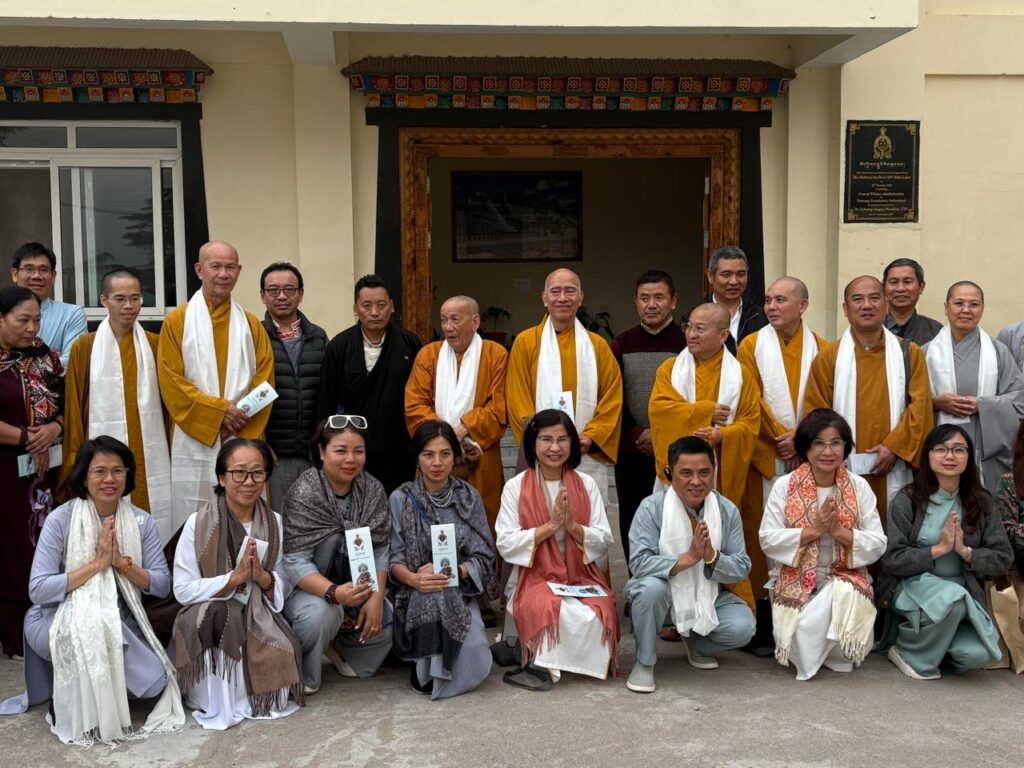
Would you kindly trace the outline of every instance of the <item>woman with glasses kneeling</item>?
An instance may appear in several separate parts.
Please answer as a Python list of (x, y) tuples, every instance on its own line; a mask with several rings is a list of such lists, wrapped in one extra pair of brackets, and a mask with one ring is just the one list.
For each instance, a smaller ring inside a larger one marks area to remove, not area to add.
[(902, 488), (889, 506), (887, 525), (888, 547), (883, 559), (878, 591), (883, 605), (890, 607), (887, 638), (892, 644), (887, 657), (907, 676), (919, 680), (940, 678), (939, 666), (944, 660), (955, 674), (982, 667), (1001, 658), (998, 632), (984, 606), (983, 580), (1006, 574), (1013, 558), (1000, 515), (995, 511), (992, 498), (981, 483), (972, 442), (966, 431), (957, 424), (943, 424), (933, 429), (925, 439), (922, 454), (925, 460), (913, 483)]
[(811, 679), (823, 665), (836, 672), (850, 672), (873, 647), (873, 630), (876, 613), (871, 579), (866, 568), (880, 558), (887, 545), (873, 492), (866, 481), (846, 469), (843, 462), (854, 446), (850, 425), (832, 409), (816, 409), (802, 419), (795, 430), (794, 447), (801, 462), (796, 470), (777, 479), (767, 499), (758, 537), (764, 554), (773, 562), (769, 584), (776, 658), (784, 667), (793, 662), (799, 680)]
[[(24, 622), (26, 694), (3, 704), (4, 713), (13, 713), (52, 698), (51, 729), (63, 742), (89, 746), (96, 741), (109, 743), (143, 734), (181, 730), (185, 719), (174, 668), (150, 625), (140, 600), (143, 593), (162, 598), (170, 592), (171, 580), (156, 524), (148, 513), (133, 506), (127, 498), (134, 488), (136, 465), (130, 448), (110, 436), (101, 436), (81, 444), (67, 482), (75, 498), (51, 512), (44, 523), (32, 565), (28, 591), (33, 604)], [(128, 698), (150, 698), (161, 695), (141, 731), (133, 731)]]
[[(496, 528), (496, 545), (503, 559), (514, 566), (506, 590), (509, 597), (508, 608), (514, 627), (506, 615), (506, 636), (518, 635), (522, 651), (522, 667), (505, 674), (505, 682), (533, 690), (548, 690), (564, 670), (605, 680), (610, 668), (614, 674), (620, 630), (614, 595), (603, 571), (607, 565), (612, 536), (598, 486), (589, 476), (574, 471), (582, 459), (580, 439), (572, 420), (563, 411), (551, 409), (537, 413), (524, 428), (522, 444), (528, 469), (509, 480), (504, 487)], [(593, 588), (594, 596), (562, 596), (552, 591), (551, 584)]]
[[(390, 553), (391, 575), (398, 584), (395, 595), (395, 651), (401, 658), (416, 662), (410, 677), (413, 688), (436, 699), (452, 697), (476, 688), (491, 671), (491, 653), (476, 597), (482, 593), (497, 599), (498, 588), (495, 576), (495, 551), (482, 499), (472, 486), (451, 474), (455, 459), (463, 452), (453, 428), (445, 421), (426, 421), (413, 433), (411, 450), (417, 461), (420, 476), (396, 489), (390, 497), (392, 524)], [(448, 574), (435, 571), (434, 545), (439, 536), (448, 536), (432, 526), (453, 524), (455, 552)]]
[(247, 719), (269, 719), (291, 715), (302, 703), (301, 674), (301, 650), (281, 612), (288, 587), (281, 564), (282, 526), (280, 517), (269, 509), (260, 496), (273, 466), (272, 452), (264, 441), (236, 438), (221, 446), (214, 468), (218, 479), (214, 499), (186, 520), (177, 546), (174, 567), (174, 595), (183, 606), (174, 624), (173, 640), (179, 679), (196, 721), (206, 729), (225, 730)]
[[(322, 660), (325, 655), (341, 676), (363, 678), (373, 676), (392, 648), (392, 606), (385, 600), (391, 528), (388, 500), (381, 482), (365, 472), (367, 420), (362, 416), (339, 414), (320, 422), (312, 440), (319, 447), (314, 459), (318, 466), (307, 470), (295, 481), (284, 500), (286, 571), (296, 588), (285, 604), (285, 612), (302, 644), (304, 685), (307, 693), (315, 693), (321, 686)], [(350, 562), (360, 554), (347, 551), (346, 530), (368, 527), (370, 542), (360, 537), (365, 556), (372, 557), (376, 578), (371, 578), (367, 561), (362, 564), (362, 578), (353, 578)]]

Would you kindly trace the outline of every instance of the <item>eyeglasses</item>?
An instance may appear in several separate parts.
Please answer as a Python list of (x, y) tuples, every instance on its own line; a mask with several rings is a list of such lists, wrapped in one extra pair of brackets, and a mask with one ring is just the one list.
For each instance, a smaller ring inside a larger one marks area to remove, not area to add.
[(363, 416), (359, 415), (341, 414), (336, 414), (328, 417), (326, 426), (331, 429), (343, 429), (350, 424), (357, 429), (367, 429), (368, 425), (367, 419)]
[(300, 290), (295, 286), (285, 286), (281, 287), (273, 286), (268, 288), (263, 289), (263, 293), (273, 298), (277, 297), (283, 293), (287, 297), (292, 297)]
[(695, 325), (687, 322), (683, 327), (685, 333), (692, 333), (698, 335), (703, 335), (711, 331), (720, 330), (708, 326), (700, 325)]
[(536, 442), (542, 446), (549, 447), (555, 444), (562, 447), (571, 445), (572, 440), (570, 436), (564, 436), (554, 437), (547, 435), (536, 437)]
[(242, 469), (227, 470), (226, 474), (230, 476), (235, 483), (243, 484), (250, 478), (257, 484), (265, 481), (268, 473), (264, 470), (256, 470), (250, 471)]
[(964, 458), (969, 455), (969, 451), (966, 445), (958, 445), (950, 446), (943, 444), (939, 444), (931, 447), (931, 453), (939, 457), (945, 457), (951, 453), (957, 458)]
[(47, 277), (54, 271), (48, 266), (42, 266), (38, 267), (34, 266), (20, 266), (17, 271), (21, 272), (30, 277), (36, 275)]
[(120, 480), (125, 478), (128, 472), (127, 467), (121, 466), (111, 468), (99, 467), (88, 470), (88, 475), (93, 478), (98, 479), (103, 479), (109, 476), (116, 480)]
[(829, 441), (825, 441), (820, 439), (816, 439), (811, 442), (811, 448), (817, 451), (822, 451), (827, 448), (836, 453), (843, 451), (845, 447), (845, 441), (841, 439), (837, 439)]
[(112, 296), (108, 296), (107, 300), (114, 303), (119, 304), (137, 305), (141, 306), (143, 302), (143, 296), (139, 295), (124, 296), (120, 295), (116, 295)]

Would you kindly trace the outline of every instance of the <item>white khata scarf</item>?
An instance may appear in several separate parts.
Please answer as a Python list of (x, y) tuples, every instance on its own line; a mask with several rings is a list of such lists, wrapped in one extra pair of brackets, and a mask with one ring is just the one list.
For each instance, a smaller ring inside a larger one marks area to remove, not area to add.
[[(934, 339), (927, 346), (926, 359), (933, 397), (947, 393), (958, 393), (951, 329), (948, 325), (941, 329)], [(980, 351), (978, 373), (978, 397), (996, 396), (998, 380), (998, 358), (994, 344), (990, 336), (979, 327)], [(971, 422), (971, 417), (957, 417), (938, 411), (938, 424), (966, 424)]]
[[(124, 739), (144, 738), (150, 734), (179, 731), (184, 727), (185, 717), (174, 668), (153, 631), (141, 603), (140, 590), (126, 578), (107, 568), (67, 595), (56, 611), (49, 637), (54, 677), (53, 704), (56, 723), (53, 731), (64, 743), (90, 746), (97, 741), (109, 743)], [(120, 593), (151, 650), (160, 659), (167, 674), (168, 683), (140, 731), (136, 733), (132, 728), (124, 668), (124, 643), (118, 599)], [(64, 559), (68, 573), (94, 560), (102, 522), (91, 499), (76, 499), (73, 504)], [(122, 498), (115, 513), (115, 530), (120, 551), (137, 563), (143, 562), (140, 527), (130, 504)]]
[[(848, 327), (841, 337), (834, 374), (833, 407), (850, 425), (856, 447), (857, 441), (857, 370), (855, 354), (855, 343)], [(906, 396), (907, 385), (902, 351), (899, 338), (883, 327), (882, 329), (885, 347), (886, 384), (888, 392), (890, 430), (895, 428), (907, 407)], [(911, 480), (911, 473), (902, 460), (898, 459), (893, 469), (887, 475), (887, 498), (890, 502), (897, 492)]]
[(754, 354), (763, 385), (763, 396), (775, 418), (788, 429), (794, 430), (802, 417), (805, 392), (812, 362), (818, 353), (816, 338), (810, 328), (804, 322), (799, 384), (796, 409), (793, 404), (781, 348), (782, 343), (775, 328), (770, 325), (765, 326), (757, 334)]
[[(256, 370), (255, 347), (246, 314), (238, 303), (231, 301), (225, 386), (221, 394), (211, 315), (201, 290), (193, 295), (186, 308), (182, 341), (184, 376), (205, 394), (235, 401), (247, 395)], [(188, 518), (213, 497), (212, 487), (216, 484), (215, 461), (221, 442), (219, 438), (210, 446), (203, 445), (176, 425), (171, 448), (173, 508), (172, 520), (158, 521), (162, 542), (166, 543)]]
[[(681, 635), (689, 637), (691, 631), (703, 636), (710, 634), (719, 624), (715, 604), (719, 591), (718, 583), (705, 578), (703, 564), (699, 563), (668, 578), (671, 593), (675, 626)], [(673, 488), (669, 487), (665, 492), (662, 507), (662, 521), (659, 539), (659, 553), (676, 557), (690, 548), (693, 537), (693, 529), (689, 515), (683, 503)], [(707, 526), (711, 544), (717, 550), (721, 548), (722, 528), (720, 508), (716, 492), (710, 492), (704, 501), (703, 519)]]
[[(728, 406), (731, 410), (726, 424), (733, 424), (736, 417), (742, 386), (742, 366), (724, 346), (717, 403)], [(679, 354), (674, 362), (671, 374), (671, 383), (678, 393), (690, 403), (696, 402), (695, 382), (696, 360), (688, 349), (684, 348)]]
[[(170, 453), (168, 448), (156, 367), (150, 344), (142, 327), (136, 322), (132, 330), (137, 369), (137, 398), (150, 507), (148, 511), (156, 521), (169, 520), (172, 514), (171, 473)], [(123, 370), (119, 344), (113, 333), (108, 318), (103, 320), (97, 329), (90, 358), (89, 379), (89, 411), (88, 438), (93, 439), (102, 435), (109, 435), (129, 445)]]
[[(573, 420), (579, 434), (582, 435), (593, 416), (598, 400), (598, 377), (596, 352), (589, 334), (578, 319), (574, 319), (575, 326), (575, 353), (577, 370), (575, 402), (571, 403)], [(545, 317), (538, 355), (535, 403), (537, 411), (548, 409), (567, 410), (560, 401), (563, 391), (561, 364), (557, 335), (549, 317)], [(577, 470), (592, 477), (598, 485), (603, 499), (607, 500), (608, 477), (607, 466), (585, 454)]]
[(472, 409), (474, 405), (483, 344), (480, 336), (474, 332), (473, 338), (462, 357), (461, 366), (458, 364), (456, 352), (447, 341), (442, 342), (436, 369), (435, 394), (435, 409), (440, 418), (454, 427), (459, 425), (463, 415)]

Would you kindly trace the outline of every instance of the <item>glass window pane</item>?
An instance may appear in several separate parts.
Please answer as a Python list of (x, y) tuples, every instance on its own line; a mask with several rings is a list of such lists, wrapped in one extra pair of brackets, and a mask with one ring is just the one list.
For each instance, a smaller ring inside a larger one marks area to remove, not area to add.
[(72, 168), (60, 168), (58, 172), (59, 176), (60, 219), (61, 239), (61, 257), (60, 264), (62, 273), (61, 278), (63, 289), (62, 301), (69, 303), (78, 303), (75, 282), (75, 255), (73, 226), (72, 189)]
[(67, 128), (63, 127), (44, 126), (0, 126), (0, 147), (13, 148), (67, 148)]
[(10, 259), (17, 248), (26, 242), (35, 241), (50, 246), (52, 237), (49, 167), (45, 165), (41, 167), (0, 167), (0, 287), (11, 285)]
[(164, 303), (166, 308), (174, 308), (178, 303), (176, 289), (175, 258), (175, 237), (173, 194), (173, 177), (172, 168), (161, 168), (162, 218), (163, 240), (163, 262), (165, 293)]
[(76, 145), (80, 148), (177, 148), (177, 130), (173, 127), (95, 127), (81, 126), (76, 128)]

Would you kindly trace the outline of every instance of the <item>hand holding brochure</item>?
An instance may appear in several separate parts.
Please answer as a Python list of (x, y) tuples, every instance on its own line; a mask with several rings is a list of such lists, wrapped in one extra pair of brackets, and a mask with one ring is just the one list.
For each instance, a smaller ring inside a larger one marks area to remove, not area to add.
[[(36, 469), (35, 461), (32, 454), (27, 453), (17, 456), (18, 477), (26, 477), (35, 473)], [(49, 465), (49, 469), (59, 468), (63, 462), (62, 446), (59, 442), (50, 446), (48, 451)]]
[[(236, 567), (246, 554), (251, 540), (256, 542), (257, 555), (262, 563), (269, 545), (267, 541), (256, 539), (252, 537), (246, 536), (243, 541), (235, 560)], [(251, 580), (237, 589), (231, 597), (244, 605), (248, 604), (253, 587)]]
[(457, 551), (454, 524), (431, 525), (432, 558), (434, 573), (438, 575), (447, 575), (449, 579), (447, 587), (455, 587), (459, 585)]
[(377, 582), (376, 565), (369, 526), (346, 530), (346, 543), (351, 575), (352, 586), (370, 585), (374, 593), (380, 589)]
[(236, 403), (237, 408), (250, 417), (257, 413), (278, 398), (278, 394), (268, 382), (264, 382), (255, 388), (247, 395)]

